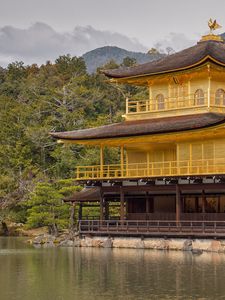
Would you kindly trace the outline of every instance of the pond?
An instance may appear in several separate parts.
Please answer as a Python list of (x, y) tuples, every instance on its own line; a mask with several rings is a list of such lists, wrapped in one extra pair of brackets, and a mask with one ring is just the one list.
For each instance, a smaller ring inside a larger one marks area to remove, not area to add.
[(37, 249), (27, 244), (23, 238), (0, 238), (0, 300), (87, 300), (91, 299), (98, 300), (107, 299), (105, 300), (118, 299), (129, 300), (162, 299), (225, 299), (225, 254), (205, 253), (201, 255), (194, 255), (190, 253), (171, 251), (158, 251), (138, 249), (114, 249), (92, 248), (41, 248)]

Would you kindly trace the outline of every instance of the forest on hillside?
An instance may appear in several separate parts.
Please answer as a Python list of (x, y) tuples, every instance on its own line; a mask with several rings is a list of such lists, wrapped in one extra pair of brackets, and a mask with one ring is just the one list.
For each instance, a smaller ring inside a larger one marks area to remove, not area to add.
[[(141, 97), (145, 96), (146, 91), (142, 88), (124, 85), (120, 86), (109, 84), (106, 77), (100, 73), (101, 67), (93, 74), (87, 74), (85, 62), (82, 58), (65, 55), (56, 59), (54, 63), (48, 62), (42, 66), (35, 65), (25, 66), (23, 62), (10, 63), (6, 69), (0, 68), (0, 137), (1, 141), (0, 148), (0, 221), (8, 220), (27, 224), (30, 228), (47, 225), (54, 225), (62, 228), (68, 226), (69, 212), (69, 206), (62, 203), (62, 199), (80, 188), (74, 180), (74, 172), (76, 165), (99, 164), (99, 153), (97, 148), (90, 148), (79, 145), (60, 145), (50, 137), (49, 132), (54, 131), (66, 131), (98, 126), (114, 122), (121, 121), (121, 116), (125, 109), (125, 97), (130, 96)], [(107, 162), (114, 162), (118, 157), (117, 149), (107, 150)], [(126, 56), (120, 66), (133, 66), (137, 61)], [(101, 68), (115, 68), (120, 67), (114, 61), (110, 61)]]

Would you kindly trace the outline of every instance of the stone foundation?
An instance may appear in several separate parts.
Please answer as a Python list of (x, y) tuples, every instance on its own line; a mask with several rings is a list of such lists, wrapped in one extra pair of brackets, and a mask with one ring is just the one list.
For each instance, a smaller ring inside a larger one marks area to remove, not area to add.
[(81, 237), (77, 234), (73, 236), (64, 234), (60, 236), (56, 237), (46, 234), (42, 234), (28, 241), (35, 246), (40, 246), (49, 247), (53, 246), (66, 247), (86, 247), (109, 248), (123, 248), (144, 249), (165, 250), (188, 251), (192, 251), (193, 254), (200, 254), (204, 251), (205, 252), (210, 252), (225, 253), (225, 239), (193, 239), (171, 238), (148, 238), (120, 237), (97, 237), (85, 236)]
[(203, 239), (192, 239), (170, 238), (166, 239), (160, 238), (146, 238), (144, 239), (128, 237), (115, 237), (111, 238), (105, 237), (86, 237), (81, 238), (75, 237), (72, 244), (70, 240), (62, 246), (87, 247), (92, 247), (115, 248), (124, 248), (143, 249), (166, 250), (172, 250), (191, 251), (196, 254), (199, 254), (204, 251), (206, 252), (210, 252), (225, 253), (225, 240)]

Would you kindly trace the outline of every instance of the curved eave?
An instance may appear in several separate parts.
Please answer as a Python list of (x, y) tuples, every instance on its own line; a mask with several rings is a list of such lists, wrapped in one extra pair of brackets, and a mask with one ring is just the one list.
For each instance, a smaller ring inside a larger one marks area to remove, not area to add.
[(125, 122), (116, 123), (93, 128), (83, 129), (73, 131), (61, 132), (57, 132), (49, 133), (55, 138), (61, 140), (75, 141), (100, 140), (108, 139), (123, 138), (135, 136), (141, 136), (157, 134), (163, 133), (167, 134), (167, 133), (199, 129), (217, 125), (225, 123), (225, 114), (222, 114), (210, 112), (195, 114), (161, 118), (141, 120), (123, 121)]
[(225, 121), (223, 123), (195, 129), (186, 130), (169, 132), (165, 133), (156, 133), (137, 135), (133, 135), (121, 137), (96, 138), (92, 139), (61, 139), (63, 138), (58, 139), (58, 143), (69, 144), (89, 145), (96, 146), (103, 145), (114, 146), (125, 145), (139, 143), (144, 143), (167, 142), (176, 142), (199, 139), (212, 138), (225, 137)]
[(172, 73), (176, 73), (184, 71), (189, 71), (193, 69), (204, 65), (208, 63), (213, 63), (219, 66), (225, 67), (225, 64), (209, 55), (207, 55), (201, 60), (195, 63), (194, 64), (179, 68), (171, 69), (165, 71), (155, 72), (151, 73), (151, 72), (143, 74), (136, 75), (124, 77), (117, 77), (109, 76), (105, 74), (108, 78), (109, 77), (110, 82), (112, 82), (121, 83), (138, 79), (142, 78), (151, 77), (159, 75), (169, 74)]

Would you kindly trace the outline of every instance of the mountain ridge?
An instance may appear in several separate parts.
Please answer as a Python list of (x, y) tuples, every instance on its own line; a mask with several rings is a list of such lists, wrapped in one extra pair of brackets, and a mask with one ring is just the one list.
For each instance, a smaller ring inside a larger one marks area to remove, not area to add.
[[(88, 73), (94, 73), (97, 69), (97, 68), (102, 66), (109, 62), (111, 60), (115, 61), (115, 63), (120, 64), (122, 63), (124, 58), (128, 57), (132, 58), (136, 60), (137, 64), (141, 64), (162, 58), (165, 54), (159, 52), (157, 53), (147, 53), (134, 51), (130, 51), (123, 48), (121, 48), (117, 46), (103, 46), (89, 51), (83, 54), (82, 56), (86, 64)], [(225, 40), (225, 33), (222, 33), (220, 36)]]
[(84, 54), (82, 56), (86, 64), (88, 73), (94, 73), (98, 67), (105, 65), (105, 64), (111, 60), (114, 60), (117, 64), (121, 64), (123, 61), (123, 59), (127, 57), (134, 58), (138, 64), (140, 64), (144, 63), (158, 59), (162, 57), (162, 54), (158, 53), (154, 53), (152, 54), (140, 52), (130, 51), (127, 50), (116, 46), (103, 46), (87, 52)]

